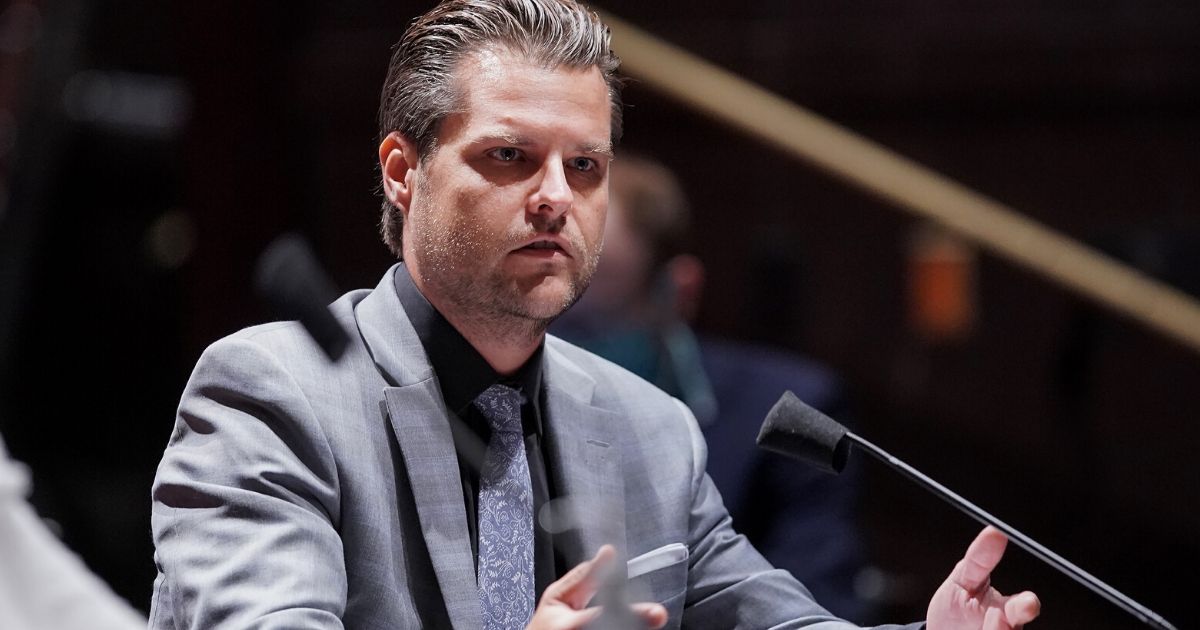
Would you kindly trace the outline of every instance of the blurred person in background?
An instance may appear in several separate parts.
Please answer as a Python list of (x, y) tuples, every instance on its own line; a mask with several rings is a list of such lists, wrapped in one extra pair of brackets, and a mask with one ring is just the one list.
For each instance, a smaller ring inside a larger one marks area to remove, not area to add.
[(679, 181), (664, 165), (645, 156), (625, 152), (610, 164), (610, 201), (602, 259), (588, 292), (550, 328), (552, 332), (621, 365), (684, 401), (692, 409), (710, 446), (708, 470), (737, 526), (774, 566), (789, 570), (832, 612), (851, 619), (863, 619), (869, 607), (854, 594), (854, 579), (864, 567), (861, 537), (853, 515), (858, 486), (851, 474), (836, 477), (757, 448), (755, 438), (764, 417), (784, 390), (791, 390), (807, 403), (835, 417), (845, 417), (842, 387), (835, 375), (818, 363), (781, 349), (696, 336), (688, 324), (698, 312), (705, 283), (703, 263), (687, 251), (691, 212)]

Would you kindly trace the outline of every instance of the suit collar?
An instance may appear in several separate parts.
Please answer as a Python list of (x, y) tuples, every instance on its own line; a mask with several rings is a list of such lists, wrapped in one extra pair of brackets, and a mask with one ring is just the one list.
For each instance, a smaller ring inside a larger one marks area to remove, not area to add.
[(375, 289), (355, 307), (355, 315), (361, 335), (370, 355), (387, 382), (394, 386), (406, 386), (425, 381), (434, 377), (434, 372), (419, 337), (403, 308), (395, 290), (394, 277), (401, 264), (396, 263), (383, 277)]

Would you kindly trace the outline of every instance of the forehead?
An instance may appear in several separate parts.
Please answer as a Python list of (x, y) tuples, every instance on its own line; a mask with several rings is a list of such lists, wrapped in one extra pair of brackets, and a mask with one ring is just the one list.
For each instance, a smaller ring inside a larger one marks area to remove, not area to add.
[(594, 66), (575, 68), (562, 66), (548, 67), (528, 60), (509, 51), (482, 50), (467, 56), (460, 62), (455, 74), (456, 87), (459, 95), (457, 113), (465, 127), (475, 131), (507, 128), (511, 131), (539, 131), (565, 133), (608, 146), (611, 129), (611, 103), (608, 87), (599, 69)]

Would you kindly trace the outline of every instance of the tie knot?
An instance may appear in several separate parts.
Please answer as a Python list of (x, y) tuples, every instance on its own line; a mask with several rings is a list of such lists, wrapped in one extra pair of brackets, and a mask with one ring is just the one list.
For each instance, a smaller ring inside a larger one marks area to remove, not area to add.
[(520, 390), (500, 384), (491, 386), (477, 397), (473, 402), (485, 418), (494, 432), (521, 432), (521, 407), (525, 399)]

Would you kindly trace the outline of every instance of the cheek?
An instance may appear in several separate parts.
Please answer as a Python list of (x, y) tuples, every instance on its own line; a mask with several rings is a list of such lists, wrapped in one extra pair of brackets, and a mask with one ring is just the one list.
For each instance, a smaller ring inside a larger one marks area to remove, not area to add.
[(501, 234), (505, 233), (512, 229), (511, 223), (522, 216), (521, 212), (504, 210), (508, 208), (524, 208), (519, 203), (515, 203), (502, 187), (489, 186), (481, 188), (465, 188), (457, 190), (452, 198), (454, 206), (450, 212), (455, 218), (455, 224), (472, 226)]
[(590, 210), (578, 212), (576, 216), (581, 234), (588, 244), (598, 248), (602, 240), (606, 240), (606, 224), (607, 208), (605, 203), (598, 206), (592, 206)]

